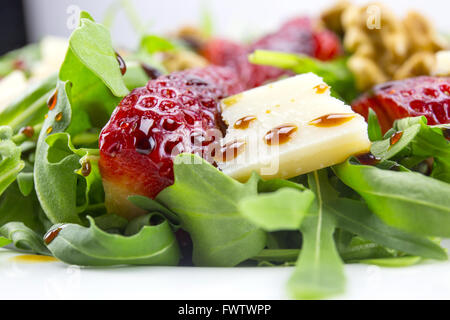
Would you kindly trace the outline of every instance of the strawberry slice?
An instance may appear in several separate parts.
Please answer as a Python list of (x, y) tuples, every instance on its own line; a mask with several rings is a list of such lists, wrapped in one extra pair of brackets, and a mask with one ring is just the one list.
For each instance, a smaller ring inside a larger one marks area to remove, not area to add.
[(392, 127), (394, 120), (407, 117), (426, 116), (429, 125), (446, 124), (450, 122), (450, 78), (431, 77), (427, 76), (412, 78), (398, 81), (394, 81), (375, 86), (370, 92), (365, 94), (359, 98), (352, 104), (352, 108), (367, 119), (369, 107), (377, 113), (383, 133), (387, 131)]
[(207, 68), (184, 71), (150, 80), (145, 87), (136, 89), (123, 99), (100, 134), (100, 159), (99, 164), (104, 184), (107, 210), (130, 219), (143, 213), (126, 199), (131, 195), (142, 195), (153, 198), (163, 189), (173, 183), (173, 157), (182, 152), (195, 153), (201, 156), (207, 153), (208, 146), (214, 141), (208, 138), (207, 130), (212, 129), (220, 129), (220, 117), (218, 103), (220, 99), (243, 90), (235, 73), (226, 68), (213, 66)]
[(339, 38), (332, 32), (325, 29), (315, 28), (312, 19), (305, 17), (300, 17), (291, 20), (282, 25), (280, 29), (261, 38), (248, 46), (222, 39), (212, 39), (206, 45), (203, 51), (203, 55), (213, 64), (231, 67), (240, 75), (242, 82), (246, 84), (246, 88), (249, 89), (264, 84), (265, 82), (275, 80), (281, 76), (290, 73), (274, 67), (254, 65), (248, 62), (248, 54), (258, 49), (303, 54), (322, 60), (330, 60), (335, 58), (341, 54), (341, 47)]

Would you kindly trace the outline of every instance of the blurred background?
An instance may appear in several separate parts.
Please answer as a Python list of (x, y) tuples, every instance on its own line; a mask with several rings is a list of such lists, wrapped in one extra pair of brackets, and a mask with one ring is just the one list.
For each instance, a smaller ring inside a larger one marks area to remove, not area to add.
[[(178, 26), (197, 24), (203, 19), (204, 14), (208, 11), (215, 33), (233, 38), (245, 39), (274, 28), (289, 17), (304, 14), (316, 14), (325, 8), (334, 4), (335, 0), (319, 0), (309, 1), (287, 0), (179, 0), (45, 0), (2, 0), (2, 9), (0, 13), (1, 35), (0, 54), (30, 42), (36, 42), (46, 35), (68, 36), (73, 26), (73, 19), (77, 14), (77, 9), (88, 10), (98, 22), (107, 21), (111, 26), (112, 37), (115, 44), (133, 48), (139, 39), (137, 30), (144, 30), (153, 33), (169, 32), (176, 30)], [(398, 0), (394, 1), (383, 1), (397, 13), (401, 15), (405, 13), (406, 9), (413, 8), (432, 18), (437, 27), (444, 33), (450, 33), (450, 21), (448, 14), (450, 7), (450, 1), (434, 0)], [(352, 0), (356, 3), (369, 3), (365, 0)]]

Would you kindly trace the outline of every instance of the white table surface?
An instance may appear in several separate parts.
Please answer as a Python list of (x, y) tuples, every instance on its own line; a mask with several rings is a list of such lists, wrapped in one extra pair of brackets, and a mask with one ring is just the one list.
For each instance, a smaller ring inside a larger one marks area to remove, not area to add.
[[(24, 261), (20, 254), (4, 249), (0, 249), (0, 299), (286, 299), (285, 284), (291, 273), (293, 268), (278, 267), (274, 268), (206, 268), (182, 267), (128, 267), (106, 268), (84, 268), (66, 265), (58, 261), (36, 262)], [(450, 261), (443, 262), (427, 261), (415, 266), (400, 268), (386, 268), (364, 265), (346, 265), (347, 289), (345, 294), (335, 298), (342, 299), (450, 299)], [(450, 249), (450, 241), (445, 241), (444, 245)]]

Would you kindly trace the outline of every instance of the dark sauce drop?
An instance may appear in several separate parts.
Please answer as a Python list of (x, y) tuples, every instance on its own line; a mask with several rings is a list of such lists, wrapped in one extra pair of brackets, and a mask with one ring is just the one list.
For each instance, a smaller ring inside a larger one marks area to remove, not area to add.
[(328, 114), (317, 118), (310, 121), (309, 124), (318, 127), (332, 127), (340, 125), (345, 123), (353, 119), (356, 116), (353, 114)]
[(446, 139), (449, 140), (450, 140), (450, 129), (448, 128), (444, 128), (443, 130), (443, 134)]
[(66, 225), (62, 225), (58, 227), (50, 230), (44, 235), (44, 241), (46, 245), (48, 245), (58, 236), (61, 231), (65, 226)]
[(59, 122), (60, 121), (61, 121), (63, 117), (63, 113), (61, 112), (59, 112), (55, 117), (55, 121)]
[(121, 73), (123, 76), (126, 73), (127, 69), (126, 64), (122, 57), (116, 52), (115, 55), (116, 53), (116, 58), (118, 62)]
[(217, 157), (223, 162), (224, 162), (232, 160), (238, 156), (238, 155), (244, 151), (246, 142), (237, 140), (229, 143), (228, 143), (220, 148), (220, 153)]
[(356, 157), (358, 160), (362, 165), (366, 165), (373, 166), (378, 164), (378, 163), (382, 160), (371, 153), (369, 152), (364, 154), (358, 155)]
[(27, 127), (23, 127), (20, 131), (20, 133), (25, 135), (28, 138), (32, 138), (34, 134), (34, 128), (30, 126), (25, 126)]
[(252, 121), (256, 120), (257, 118), (254, 116), (246, 116), (239, 119), (235, 122), (233, 127), (236, 129), (247, 129)]
[(82, 162), (81, 174), (85, 177), (89, 176), (89, 173), (90, 175), (92, 169), (91, 164), (89, 160)]
[(147, 64), (143, 63), (141, 63), (141, 66), (142, 68), (149, 78), (153, 80), (158, 78), (158, 77), (162, 75), (162, 73), (157, 69)]
[(56, 89), (52, 96), (48, 99), (47, 103), (49, 110), (53, 110), (55, 108), (57, 101), (57, 96), (58, 92)]
[(396, 144), (401, 138), (403, 134), (403, 132), (401, 131), (397, 132), (395, 132), (390, 138), (390, 145), (392, 146)]
[(289, 141), (294, 133), (298, 130), (298, 126), (291, 124), (285, 124), (287, 125), (283, 125), (273, 128), (272, 130), (268, 131), (264, 137), (264, 140), (266, 144), (271, 145), (278, 145), (283, 144)]

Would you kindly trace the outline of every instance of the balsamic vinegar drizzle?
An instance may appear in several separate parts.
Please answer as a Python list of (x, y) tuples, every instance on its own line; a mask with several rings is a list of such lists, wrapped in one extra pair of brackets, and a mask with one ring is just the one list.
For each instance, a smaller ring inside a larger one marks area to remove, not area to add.
[(355, 114), (335, 113), (337, 114), (328, 114), (317, 118), (310, 121), (309, 124), (318, 127), (332, 127), (340, 125), (345, 123), (351, 120), (355, 117)]
[(397, 143), (398, 143), (398, 142), (401, 138), (403, 134), (403, 132), (401, 131), (397, 131), (399, 132), (395, 132), (390, 138), (390, 145), (392, 146)]
[(246, 142), (244, 141), (235, 140), (235, 141), (230, 142), (220, 148), (220, 153), (217, 158), (223, 162), (226, 162), (232, 160), (238, 156), (238, 155), (244, 151)]
[(265, 143), (269, 145), (278, 145), (283, 144), (287, 142), (291, 139), (293, 134), (298, 130), (298, 126), (291, 124), (285, 124), (274, 128), (267, 132), (264, 138)]
[(65, 225), (62, 225), (56, 228), (52, 229), (50, 229), (44, 236), (44, 241), (46, 245), (48, 245), (58, 236), (62, 229), (64, 229)]
[(126, 64), (123, 58), (116, 52), (115, 51), (117, 62), (118, 60), (119, 67), (122, 75), (126, 74), (127, 68)]
[(57, 102), (57, 98), (58, 90), (55, 90), (55, 91), (52, 96), (48, 99), (47, 103), (48, 107), (49, 110), (53, 110), (55, 107)]
[(256, 120), (257, 119), (256, 116), (246, 116), (239, 119), (235, 122), (233, 127), (236, 129), (246, 129), (249, 127), (250, 123)]

